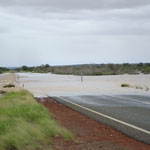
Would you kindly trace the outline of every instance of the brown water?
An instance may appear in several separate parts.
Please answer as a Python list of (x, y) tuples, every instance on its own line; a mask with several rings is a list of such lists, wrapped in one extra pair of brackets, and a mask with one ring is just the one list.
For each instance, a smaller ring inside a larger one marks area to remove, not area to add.
[[(136, 75), (121, 75), (101, 76), (84, 76), (83, 78), (83, 82), (81, 82), (81, 78), (80, 76), (68, 75), (58, 75), (47, 73), (48, 74), (32, 73), (19, 73), (20, 81), (20, 86), (24, 85), (25, 88), (32, 92), (36, 96), (43, 96), (47, 95), (56, 96), (60, 96), (81, 95), (91, 95), (112, 94), (139, 94), (150, 95), (150, 91), (146, 91), (146, 88), (150, 88), (150, 75), (142, 75), (144, 74)], [(140, 86), (144, 88), (142, 89), (130, 88), (122, 88), (120, 84), (125, 83), (132, 85), (133, 86)]]

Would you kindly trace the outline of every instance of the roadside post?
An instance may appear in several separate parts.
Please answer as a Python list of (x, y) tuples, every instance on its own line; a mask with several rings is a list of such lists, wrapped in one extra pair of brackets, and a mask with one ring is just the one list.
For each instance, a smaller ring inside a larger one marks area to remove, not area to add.
[(19, 75), (17, 76), (18, 82), (19, 85)]
[(81, 71), (81, 82), (83, 82), (83, 73)]

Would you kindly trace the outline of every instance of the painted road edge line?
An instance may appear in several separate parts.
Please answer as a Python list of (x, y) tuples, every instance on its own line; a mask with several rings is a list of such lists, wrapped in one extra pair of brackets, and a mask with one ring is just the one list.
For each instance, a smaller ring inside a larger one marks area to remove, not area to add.
[(129, 98), (129, 99), (117, 96), (104, 95), (102, 96), (109, 97), (116, 98), (125, 100), (132, 101), (144, 104), (148, 105), (146, 104), (150, 105), (150, 102), (147, 102), (134, 99)]
[(150, 131), (143, 129), (139, 127), (137, 127), (133, 125), (122, 121), (109, 116), (98, 112), (85, 107), (70, 101), (61, 97), (55, 97), (61, 99), (62, 99), (62, 100), (72, 104), (76, 106), (91, 112), (97, 114), (101, 116), (109, 119), (119, 123), (125, 125), (134, 129), (138, 130), (147, 134), (150, 134)]

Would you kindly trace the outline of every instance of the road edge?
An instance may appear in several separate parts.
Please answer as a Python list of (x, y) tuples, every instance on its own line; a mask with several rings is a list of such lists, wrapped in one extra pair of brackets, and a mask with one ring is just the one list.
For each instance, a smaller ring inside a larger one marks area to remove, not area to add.
[[(108, 117), (105, 117), (108, 115), (103, 114), (105, 115), (100, 115), (97, 113), (93, 113), (97, 111), (90, 112), (92, 111), (88, 111), (91, 109), (81, 106), (78, 104), (71, 102), (68, 101), (70, 100), (65, 100), (64, 98), (58, 97), (53, 97), (47, 96), (73, 109), (74, 110), (79, 112), (97, 121), (105, 124), (115, 129), (116, 130), (121, 132), (132, 138), (133, 138), (138, 141), (143, 142), (147, 144), (150, 144), (150, 133), (146, 133), (137, 129), (134, 128), (130, 126), (126, 126), (126, 125), (115, 121), (115, 119), (114, 117), (114, 120), (113, 120)], [(87, 109), (84, 109), (85, 108)]]

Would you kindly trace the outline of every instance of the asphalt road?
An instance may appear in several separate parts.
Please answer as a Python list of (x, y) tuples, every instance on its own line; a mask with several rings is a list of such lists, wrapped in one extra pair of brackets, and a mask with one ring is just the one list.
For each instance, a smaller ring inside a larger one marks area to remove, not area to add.
[(132, 95), (102, 95), (98, 96), (80, 96), (60, 97), (52, 97), (56, 100), (92, 118), (96, 120), (106, 124), (120, 131), (137, 140), (150, 144), (150, 97), (146, 96)]

